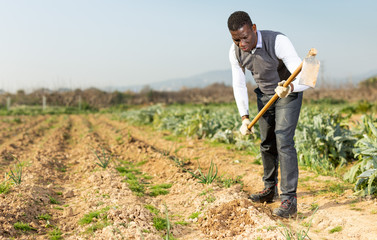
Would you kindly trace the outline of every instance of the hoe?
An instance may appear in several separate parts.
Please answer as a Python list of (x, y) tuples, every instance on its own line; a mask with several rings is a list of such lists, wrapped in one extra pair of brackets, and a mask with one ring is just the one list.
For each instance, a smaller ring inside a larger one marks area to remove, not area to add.
[[(297, 68), (286, 81), (283, 86), (286, 87), (295, 79), (301, 71), (301, 75), (299, 80), (299, 84), (309, 86), (313, 88), (315, 87), (316, 82), (320, 65), (320, 63), (315, 57), (317, 54), (317, 50), (314, 48), (312, 48), (301, 64)], [(276, 93), (269, 101), (260, 111), (248, 126), (249, 131), (254, 125), (275, 101), (279, 98)]]

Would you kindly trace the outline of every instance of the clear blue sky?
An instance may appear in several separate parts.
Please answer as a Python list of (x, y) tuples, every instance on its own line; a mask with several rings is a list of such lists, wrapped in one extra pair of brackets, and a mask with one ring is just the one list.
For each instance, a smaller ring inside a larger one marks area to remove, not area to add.
[(268, 29), (282, 32), (290, 38), (300, 56), (304, 57), (310, 48), (315, 47), (318, 51), (318, 59), (322, 61), (324, 68), (324, 76), (328, 79), (355, 76), (377, 70), (377, 17), (376, 13), (377, 1), (367, 0), (352, 1), (348, 0), (286, 1), (263, 1), (189, 0), (185, 1), (173, 0), (146, 1), (110, 0), (0, 0), (0, 89), (11, 91), (18, 89), (32, 90), (41, 87), (56, 89), (60, 87), (77, 88), (135, 85), (161, 81), (176, 78), (184, 78), (210, 71), (230, 69), (228, 58), (228, 51), (232, 41), (226, 25), (228, 16), (237, 9), (248, 12), (258, 29)]

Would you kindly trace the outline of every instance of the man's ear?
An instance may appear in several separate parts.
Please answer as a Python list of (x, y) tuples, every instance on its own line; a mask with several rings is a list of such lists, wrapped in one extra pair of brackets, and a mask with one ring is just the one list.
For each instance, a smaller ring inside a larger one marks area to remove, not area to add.
[(257, 30), (256, 24), (253, 24), (252, 27), (252, 31), (254, 32), (258, 31)]

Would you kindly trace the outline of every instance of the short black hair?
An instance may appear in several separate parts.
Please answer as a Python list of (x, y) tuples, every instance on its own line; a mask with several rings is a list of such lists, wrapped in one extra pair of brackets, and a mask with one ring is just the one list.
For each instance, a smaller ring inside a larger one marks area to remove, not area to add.
[(243, 11), (236, 11), (229, 16), (228, 21), (228, 29), (231, 31), (236, 31), (242, 27), (246, 24), (250, 24), (251, 27), (253, 24), (250, 17), (249, 17), (248, 13), (247, 13)]

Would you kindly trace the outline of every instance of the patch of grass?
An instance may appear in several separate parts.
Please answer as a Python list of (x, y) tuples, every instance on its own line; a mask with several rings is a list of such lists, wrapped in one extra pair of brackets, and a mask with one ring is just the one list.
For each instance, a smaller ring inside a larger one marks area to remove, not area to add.
[(141, 166), (147, 163), (148, 161), (149, 160), (145, 160), (138, 162), (134, 165), (138, 167), (139, 166)]
[(330, 234), (342, 231), (343, 229), (343, 227), (341, 226), (337, 226), (332, 229), (330, 230), (329, 231)]
[(318, 195), (329, 193), (333, 193), (339, 196), (340, 194), (341, 196), (344, 192), (346, 190), (350, 188), (349, 186), (345, 185), (345, 183), (329, 183), (331, 184), (327, 187), (329, 188), (323, 189), (318, 191), (317, 194)]
[[(127, 182), (130, 189), (132, 191), (138, 196), (144, 196), (144, 195), (146, 191), (146, 187), (147, 183), (143, 180), (147, 180), (153, 178), (150, 176), (148, 176), (144, 174), (138, 169), (134, 166), (139, 166), (145, 164), (147, 161), (138, 162), (137, 164), (133, 164), (132, 162), (124, 161), (120, 161), (121, 165), (116, 167), (116, 169), (121, 175), (126, 177), (125, 183), (126, 182)], [(152, 187), (150, 192), (151, 196), (154, 196), (166, 194), (169, 192), (166, 189), (168, 185), (164, 184), (162, 185), (156, 185)]]
[(59, 210), (65, 210), (61, 207), (56, 206), (55, 208), (54, 206), (54, 209)]
[(350, 207), (351, 210), (359, 211), (363, 211), (363, 209), (359, 208), (356, 207), (356, 204), (350, 204), (351, 209)]
[(126, 166), (120, 166), (116, 167), (116, 170), (120, 173), (121, 173), (122, 176), (132, 175), (136, 176), (134, 175), (139, 175), (142, 173), (139, 170), (132, 167)]
[(207, 201), (209, 203), (211, 203), (215, 201), (216, 199), (216, 197), (212, 195), (208, 195), (206, 199), (204, 200)]
[(153, 218), (153, 225), (158, 231), (166, 229), (167, 225), (167, 222), (165, 218), (161, 218), (161, 217), (156, 216), (154, 217)]
[(169, 193), (170, 192), (166, 189), (168, 189), (172, 187), (172, 184), (170, 184), (164, 183), (166, 184), (161, 184), (155, 185), (150, 187), (150, 191), (149, 195), (152, 196), (165, 195)]
[(39, 220), (47, 220), (51, 219), (51, 216), (48, 214), (42, 214), (37, 217)]
[(190, 161), (190, 160), (185, 158), (181, 159), (178, 157), (174, 156), (170, 156), (170, 159), (174, 162), (177, 167), (183, 169), (185, 165), (187, 165)]
[(271, 231), (276, 229), (278, 227), (276, 226), (266, 226), (262, 228), (268, 230), (266, 231)]
[(201, 213), (202, 212), (196, 212), (192, 213), (189, 217), (190, 219), (194, 219), (198, 218)]
[(377, 210), (373, 210), (372, 209), (371, 214), (377, 214)]
[(60, 204), (60, 202), (51, 196), (49, 196), (50, 203), (53, 204)]
[(301, 182), (305, 182), (313, 179), (313, 177), (309, 176), (307, 176), (303, 178), (299, 178), (300, 183)]
[(207, 195), (205, 194), (212, 193), (214, 191), (213, 188), (208, 188), (210, 189), (205, 190), (201, 193), (198, 195), (202, 196)]
[(319, 208), (319, 204), (317, 203), (312, 203), (310, 207), (310, 210), (313, 211)]
[(130, 179), (125, 181), (129, 184), (128, 185), (129, 189), (134, 192), (137, 196), (144, 196), (145, 190), (145, 189), (144, 185), (140, 183), (137, 179)]
[(33, 230), (35, 231), (38, 230), (32, 227), (27, 223), (20, 222), (16, 222), (15, 224), (14, 222), (14, 228), (18, 230), (26, 231), (30, 231)]
[(142, 174), (142, 178), (145, 180), (149, 180), (153, 178), (154, 177), (144, 174)]
[(59, 167), (55, 169), (59, 171), (62, 172), (66, 172), (67, 171), (67, 167), (63, 166), (64, 167)]
[(175, 222), (176, 225), (180, 225), (184, 226), (189, 225), (189, 223), (185, 221), (179, 221)]
[(103, 219), (103, 221), (99, 222), (97, 222), (94, 224), (88, 227), (86, 231), (84, 232), (87, 233), (93, 233), (98, 230), (110, 225), (110, 223), (106, 220), (108, 219)]
[(155, 207), (152, 205), (146, 204), (148, 205), (143, 206), (148, 210), (153, 214), (156, 215), (159, 215), (160, 211)]
[(88, 224), (92, 222), (94, 218), (99, 219), (107, 219), (107, 215), (106, 212), (111, 208), (109, 207), (105, 207), (105, 208), (95, 211), (89, 213), (84, 215), (84, 217), (80, 219), (78, 223), (81, 225), (84, 225)]
[(238, 176), (234, 179), (231, 177), (227, 178), (224, 176), (222, 176), (217, 179), (218, 183), (220, 183), (223, 187), (228, 188), (236, 184), (240, 184), (243, 185), (243, 183), (241, 179), (242, 179), (242, 176)]
[(118, 145), (122, 145), (124, 142), (122, 138), (123, 137), (119, 135), (119, 137), (118, 135), (115, 139)]
[(8, 181), (4, 181), (0, 183), (0, 194), (5, 194), (9, 193), (11, 186), (11, 185)]
[(55, 227), (52, 231), (48, 232), (49, 239), (52, 240), (59, 240), (63, 239), (62, 235), (62, 231), (61, 233), (60, 229), (56, 228)]

